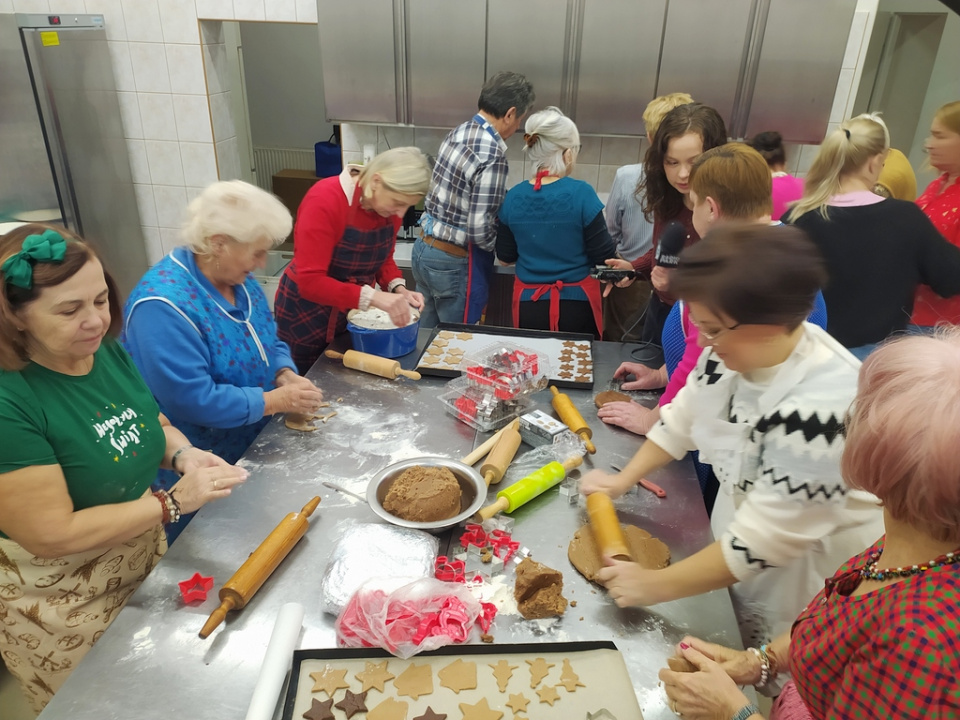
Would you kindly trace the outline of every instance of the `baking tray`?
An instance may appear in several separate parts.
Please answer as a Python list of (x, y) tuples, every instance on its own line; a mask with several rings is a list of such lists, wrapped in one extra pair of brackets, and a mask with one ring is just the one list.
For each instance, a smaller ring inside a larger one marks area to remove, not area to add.
[[(593, 373), (593, 336), (587, 334), (555, 332), (527, 329), (508, 328), (493, 326), (440, 323), (431, 333), (417, 361), (416, 370), (424, 375), (453, 378), (461, 374), (459, 367), (442, 366), (438, 367), (424, 363), (425, 356), (440, 332), (465, 333), (472, 334), (472, 339), (465, 341), (450, 341), (468, 351), (478, 351), (501, 340), (507, 340), (517, 345), (531, 349), (543, 355), (551, 367), (550, 383), (560, 388), (585, 389), (593, 389), (595, 377)], [(587, 349), (590, 368), (588, 380), (579, 380), (571, 378), (562, 378), (558, 376), (564, 366), (559, 357), (565, 341), (577, 342), (579, 348)]]
[[(448, 720), (461, 717), (460, 703), (474, 704), (485, 698), (491, 710), (503, 713), (502, 720), (516, 716), (507, 704), (511, 695), (522, 694), (530, 703), (521, 716), (533, 720), (562, 717), (581, 718), (605, 708), (615, 720), (642, 720), (642, 714), (623, 658), (615, 644), (609, 641), (554, 643), (452, 645), (403, 660), (380, 649), (349, 648), (298, 650), (293, 653), (293, 664), (282, 715), (284, 720), (298, 720), (310, 708), (312, 697), (324, 702), (328, 697), (325, 692), (312, 693), (313, 682), (309, 673), (320, 671), (327, 665), (347, 670), (344, 680), (349, 683), (351, 692), (359, 692), (362, 688), (354, 673), (364, 670), (367, 661), (379, 662), (388, 661), (387, 670), (397, 677), (411, 664), (432, 666), (433, 690), (416, 698), (397, 695), (394, 680), (386, 681), (383, 693), (371, 688), (366, 697), (368, 712), (385, 700), (390, 698), (408, 703), (407, 720), (421, 716), (430, 706), (436, 713), (447, 713)], [(458, 693), (440, 684), (437, 672), (459, 658), (476, 665), (477, 689), (463, 689)], [(525, 661), (541, 658), (554, 665), (536, 688), (531, 688), (530, 666)], [(504, 691), (500, 692), (490, 666), (503, 659), (515, 667)], [(565, 658), (583, 685), (571, 693), (559, 682)], [(536, 689), (553, 685), (559, 697), (552, 705), (541, 701)], [(342, 700), (346, 690), (340, 689), (333, 694), (335, 702)], [(337, 720), (346, 715), (334, 707), (333, 711)]]

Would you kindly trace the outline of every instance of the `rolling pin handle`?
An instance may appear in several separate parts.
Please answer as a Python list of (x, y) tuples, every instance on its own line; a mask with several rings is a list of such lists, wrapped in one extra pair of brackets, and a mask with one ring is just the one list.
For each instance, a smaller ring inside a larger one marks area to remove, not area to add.
[(591, 436), (585, 431), (584, 431), (579, 434), (580, 438), (584, 441), (586, 449), (589, 454), (596, 454), (596, 446), (592, 442)]
[(300, 511), (302, 515), (306, 517), (310, 517), (320, 504), (321, 500), (320, 496), (315, 496), (312, 500), (307, 503)]
[(582, 457), (578, 455), (574, 455), (566, 459), (562, 464), (566, 472), (568, 472), (580, 466), (583, 461)]
[(399, 375), (406, 377), (413, 380), (421, 380), (421, 375), (419, 372), (401, 369), (397, 371)]
[(235, 599), (231, 594), (223, 598), (220, 606), (215, 610), (211, 614), (198, 634), (202, 638), (207, 638), (224, 620), (228, 612), (235, 607)]
[(509, 500), (505, 497), (500, 497), (497, 501), (486, 507), (480, 509), (474, 517), (479, 519), (481, 523), (485, 521), (500, 512), (509, 509)]
[(492, 483), (495, 479), (496, 475), (495, 471), (489, 470), (484, 474), (484, 479), (488, 488)]
[(342, 360), (344, 358), (344, 354), (329, 349), (324, 351), (324, 355), (328, 358), (333, 359), (338, 359)]
[(553, 395), (553, 396), (557, 396), (560, 394), (556, 386), (550, 385), (550, 390)]

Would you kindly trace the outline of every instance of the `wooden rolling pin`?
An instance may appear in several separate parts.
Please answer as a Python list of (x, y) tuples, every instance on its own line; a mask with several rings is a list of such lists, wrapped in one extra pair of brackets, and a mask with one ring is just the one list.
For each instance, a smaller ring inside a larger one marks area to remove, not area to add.
[(305, 533), (309, 526), (308, 519), (319, 505), (321, 498), (317, 495), (297, 513), (289, 513), (264, 540), (219, 591), (220, 606), (212, 613), (200, 631), (200, 638), (206, 638), (223, 621), (230, 610), (243, 608)]
[(508, 425), (482, 465), (480, 471), (484, 478), (488, 487), (501, 481), (508, 467), (512, 461), (522, 441), (518, 430)]
[(552, 393), (552, 405), (563, 423), (569, 427), (571, 431), (578, 435), (584, 442), (588, 453), (595, 454), (596, 448), (592, 441), (592, 432), (580, 413), (575, 407), (568, 395), (559, 392), (555, 386), (549, 386)]
[(344, 354), (331, 350), (326, 350), (323, 355), (332, 359), (342, 359), (343, 366), (390, 379), (395, 379), (401, 375), (414, 380), (422, 379), (420, 373), (402, 369), (399, 361), (353, 350), (347, 350)]
[(602, 558), (605, 556), (628, 561), (633, 559), (626, 542), (611, 498), (603, 492), (595, 492), (586, 497), (586, 506), (592, 531)]
[(557, 462), (551, 462), (533, 473), (498, 492), (497, 501), (479, 511), (476, 516), (482, 522), (502, 511), (511, 513), (524, 504), (562, 481), (566, 476), (567, 472), (581, 465), (583, 459), (577, 455), (561, 463)]
[(509, 429), (518, 430), (519, 426), (519, 419), (517, 419), (498, 431), (461, 460), (466, 465), (473, 465), (490, 452), (500, 439)]

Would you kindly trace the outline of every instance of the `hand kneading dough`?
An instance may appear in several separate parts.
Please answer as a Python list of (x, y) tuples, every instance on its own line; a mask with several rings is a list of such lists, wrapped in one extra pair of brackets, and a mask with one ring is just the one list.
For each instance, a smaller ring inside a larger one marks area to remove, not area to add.
[(461, 489), (456, 477), (448, 468), (416, 466), (407, 469), (393, 482), (382, 504), (388, 512), (401, 519), (417, 522), (431, 522), (448, 519), (458, 514), (461, 508)]
[[(670, 549), (661, 541), (652, 537), (648, 532), (632, 525), (621, 525), (628, 547), (635, 562), (647, 569), (660, 569), (666, 567), (670, 560)], [(581, 527), (575, 534), (568, 547), (568, 557), (574, 568), (590, 581), (594, 581), (596, 574), (603, 566), (602, 558), (589, 524)]]

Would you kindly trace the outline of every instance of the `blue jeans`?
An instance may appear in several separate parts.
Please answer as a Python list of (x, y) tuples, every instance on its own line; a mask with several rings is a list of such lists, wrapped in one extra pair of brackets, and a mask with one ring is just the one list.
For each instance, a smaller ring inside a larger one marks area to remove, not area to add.
[(420, 318), (420, 327), (435, 327), (439, 322), (450, 323), (463, 323), (466, 300), (468, 273), (468, 258), (455, 257), (437, 248), (428, 245), (418, 238), (414, 245), (412, 253), (412, 272), (416, 285), (416, 290), (423, 294), (425, 303)]

